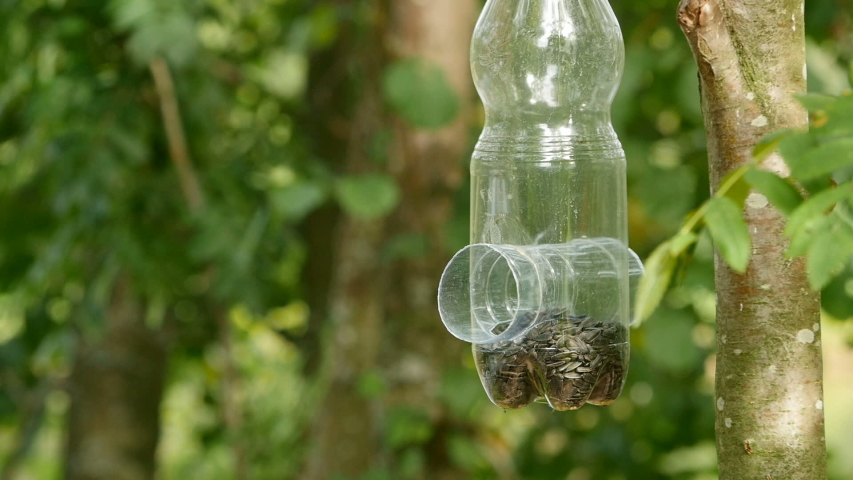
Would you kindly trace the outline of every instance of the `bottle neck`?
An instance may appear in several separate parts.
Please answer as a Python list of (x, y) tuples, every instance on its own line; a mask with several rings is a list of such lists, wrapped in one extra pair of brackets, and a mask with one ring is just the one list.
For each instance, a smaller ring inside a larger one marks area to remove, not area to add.
[(514, 124), (532, 123), (550, 129), (576, 129), (585, 122), (594, 130), (603, 128), (609, 121), (609, 110), (620, 80), (624, 58), (624, 48), (618, 23), (606, 0), (490, 0), (480, 18), (472, 40), (471, 63), (474, 82), (486, 109), (488, 124), (497, 128), (512, 130)]
[(482, 137), (564, 138), (615, 139), (616, 135), (612, 125), (610, 111), (575, 109), (569, 109), (562, 111), (556, 110), (549, 112), (531, 112), (499, 110), (487, 110), (486, 119)]

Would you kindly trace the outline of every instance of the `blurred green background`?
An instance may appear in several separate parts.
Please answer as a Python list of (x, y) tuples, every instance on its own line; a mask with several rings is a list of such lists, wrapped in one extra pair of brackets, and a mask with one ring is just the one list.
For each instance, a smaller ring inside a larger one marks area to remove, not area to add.
[[(349, 454), (362, 471), (344, 471), (335, 479), (498, 478), (593, 480), (716, 478), (713, 413), (714, 334), (713, 252), (707, 237), (656, 315), (632, 334), (631, 370), (624, 393), (615, 405), (556, 414), (541, 404), (508, 413), (488, 403), (466, 347), (442, 330), (433, 300), (439, 274), (449, 256), (467, 242), (468, 195), (464, 171), (484, 117), (470, 86), (461, 89), (439, 69), (419, 66), (392, 39), (425, 33), (399, 34), (393, 3), (379, 1), (241, 0), (0, 0), (0, 479), (59, 479), (68, 463), (87, 459), (81, 443), (123, 407), (160, 440), (155, 452), (158, 479), (306, 479)], [(695, 64), (675, 21), (676, 2), (612, 0), (627, 44), (627, 66), (612, 118), (629, 158), (631, 247), (643, 255), (677, 231), (683, 217), (709, 196), (706, 156)], [(833, 480), (853, 478), (853, 322), (824, 317), (827, 435)], [(837, 94), (848, 88), (853, 46), (849, 0), (811, 0), (807, 4), (809, 90)], [(420, 186), (418, 169), (431, 157), (410, 155), (405, 147), (445, 135), (444, 127), (463, 131), (464, 147), (443, 163), (448, 179)], [(184, 156), (160, 111), (178, 105), (187, 147)], [(851, 273), (826, 294), (825, 302), (851, 303)], [(175, 92), (153, 80), (165, 59)], [(482, 2), (458, 0), (458, 10), (474, 16)], [(189, 181), (174, 166), (183, 159), (193, 162)], [(459, 41), (458, 52), (467, 57), (467, 43)]]

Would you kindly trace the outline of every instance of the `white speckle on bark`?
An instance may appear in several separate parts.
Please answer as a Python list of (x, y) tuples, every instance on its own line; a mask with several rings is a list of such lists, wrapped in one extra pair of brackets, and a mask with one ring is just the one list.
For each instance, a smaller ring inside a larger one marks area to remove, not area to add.
[(769, 122), (766, 116), (762, 115), (759, 115), (759, 116), (755, 118), (751, 124), (756, 127), (762, 127), (766, 126), (770, 123)]
[(812, 329), (814, 332), (818, 332), (820, 329), (820, 324), (818, 323), (814, 323)]
[(820, 400), (818, 400), (815, 405), (815, 408), (819, 410), (823, 410), (823, 402)]
[(804, 329), (798, 332), (796, 337), (798, 342), (805, 344), (813, 343), (815, 339), (815, 334), (812, 330)]
[(725, 418), (724, 422), (727, 429), (732, 427), (732, 419), (730, 418)]
[(739, 306), (739, 310), (742, 312), (744, 308), (742, 303), (740, 303)]
[(776, 365), (770, 365), (767, 370), (771, 375), (775, 375), (777, 371), (777, 369)]
[(755, 93), (751, 92), (748, 92), (746, 96), (747, 100), (751, 101), (755, 99), (756, 98)]
[(740, 355), (744, 352), (740, 349), (736, 349), (732, 352), (736, 355)]
[(722, 343), (725, 344), (727, 343), (727, 335), (723, 335), (721, 338)]
[(750, 208), (754, 208), (758, 209), (763, 208), (769, 205), (768, 199), (763, 195), (757, 192), (753, 192), (748, 196), (747, 200), (747, 204)]
[(720, 396), (717, 400), (717, 408), (719, 411), (723, 411), (725, 407), (725, 400), (721, 397)]
[(769, 284), (764, 284), (759, 287), (761, 290), (768, 291), (772, 289), (771, 285)]

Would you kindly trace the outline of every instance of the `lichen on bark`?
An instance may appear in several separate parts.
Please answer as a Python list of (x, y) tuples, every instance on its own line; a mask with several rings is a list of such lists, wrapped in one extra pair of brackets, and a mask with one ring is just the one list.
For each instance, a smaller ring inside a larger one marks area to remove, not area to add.
[[(742, 275), (733, 271), (718, 256), (716, 273), (718, 342), (716, 380), (717, 446), (721, 479), (826, 479), (819, 296), (809, 290), (804, 262), (785, 258), (784, 217), (765, 201), (755, 198), (744, 206), (744, 215), (753, 238), (753, 257), (748, 271)], [(715, 190), (728, 173), (750, 161), (753, 147), (766, 133), (785, 128), (806, 128), (808, 117), (793, 95), (806, 92), (803, 0), (774, 0), (759, 2), (744, 0), (682, 0), (677, 17), (699, 65), (702, 104), (708, 138), (710, 175)], [(762, 164), (769, 170), (787, 176), (787, 167), (777, 154)]]

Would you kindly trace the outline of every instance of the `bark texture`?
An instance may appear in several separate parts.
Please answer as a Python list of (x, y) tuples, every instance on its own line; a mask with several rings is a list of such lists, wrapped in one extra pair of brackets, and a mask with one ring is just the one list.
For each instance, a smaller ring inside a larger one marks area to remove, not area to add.
[[(753, 240), (753, 259), (745, 275), (734, 273), (718, 256), (716, 273), (718, 342), (716, 381), (716, 426), (720, 476), (721, 480), (765, 479), (792, 479), (815, 480), (826, 478), (819, 295), (809, 290), (804, 261), (785, 259), (784, 217), (759, 193), (752, 193), (746, 202), (745, 215)], [(677, 17), (698, 62), (708, 143), (711, 178), (714, 189), (730, 171), (750, 161), (753, 146), (767, 133), (784, 128), (808, 126), (807, 114), (792, 96), (806, 91), (804, 0), (778, 0), (758, 2), (747, 0), (682, 0)], [(789, 174), (782, 159), (775, 155), (764, 164), (767, 169), (785, 175)]]
[[(160, 429), (160, 404), (164, 389), (168, 357), (166, 329), (152, 329), (145, 323), (143, 300), (134, 290), (128, 274), (117, 279), (105, 318), (104, 334), (98, 340), (82, 339), (77, 351), (69, 389), (71, 401), (65, 462), (65, 480), (144, 480), (153, 478), (156, 470), (156, 451)], [(171, 158), (190, 212), (199, 212), (205, 208), (205, 196), (194, 168), (182, 124), (180, 109), (171, 72), (166, 61), (158, 57), (149, 64), (160, 104), (164, 130)], [(226, 427), (237, 432), (241, 423), (239, 403), (232, 397), (232, 391), (240, 379), (228, 354), (223, 390)], [(245, 457), (240, 444), (236, 441), (234, 448), (237, 480), (246, 478)], [(221, 338), (227, 353), (230, 348), (230, 332), (225, 321), (220, 321)], [(205, 275), (212, 276), (215, 272), (212, 266)]]
[[(312, 244), (311, 256), (325, 256), (333, 258), (326, 298), (311, 298), (311, 322), (322, 322), (324, 332), (329, 336), (322, 340), (323, 362), (322, 373), (328, 376), (328, 384), (310, 431), (312, 450), (301, 478), (308, 480), (324, 480), (339, 475), (357, 477), (381, 462), (379, 419), (381, 411), (376, 404), (358, 392), (359, 379), (377, 367), (378, 343), (381, 337), (381, 290), (378, 252), (382, 242), (383, 220), (366, 222), (343, 216), (337, 226), (331, 226), (331, 255), (316, 251), (320, 245)], [(385, 62), (382, 45), (381, 1), (371, 0), (371, 4), (378, 14), (372, 19), (376, 24), (368, 28), (368, 37), (357, 43), (352, 31), (345, 32), (336, 56), (353, 55), (352, 71), (363, 79), (364, 88), (344, 132), (338, 132), (345, 144), (342, 170), (346, 173), (357, 174), (375, 170), (376, 166), (367, 153), (370, 139), (383, 127), (385, 114), (379, 88), (382, 69)], [(337, 69), (348, 69), (332, 63), (325, 77), (334, 77), (325, 88), (328, 93), (314, 91), (313, 97), (321, 96), (330, 97), (346, 79), (332, 72)], [(319, 319), (317, 313), (326, 313), (329, 318)]]
[(126, 282), (118, 282), (107, 315), (107, 324), (102, 338), (79, 345), (69, 386), (71, 402), (65, 463), (65, 480), (148, 480), (153, 478), (155, 469), (155, 453), (159, 432), (159, 406), (164, 384), (166, 367), (166, 346), (162, 333), (145, 325), (142, 306)]
[(391, 391), (385, 403), (392, 408), (398, 405), (416, 408), (427, 414), (436, 432), (426, 449), (427, 478), (439, 478), (447, 480), (470, 478), (470, 474), (460, 470), (449, 458), (446, 434), (453, 426), (439, 398), (441, 375), (451, 365), (459, 365), (462, 355), (470, 355), (470, 346), (452, 337), (446, 330), (438, 317), (437, 288), (441, 274), (450, 257), (445, 243), (446, 225), (452, 217), (455, 194), (467, 179), (463, 171), (468, 164), (466, 155), (469, 142), (470, 116), (468, 107), (473, 91), (469, 62), (470, 43), (476, 16), (475, 2), (468, 0), (394, 0), (392, 4), (390, 40), (396, 57), (424, 58), (440, 67), (459, 98), (462, 110), (454, 123), (438, 132), (427, 132), (413, 129), (400, 121), (395, 122), (395, 149), (391, 152), (389, 168), (398, 181), (406, 198), (389, 221), (385, 238), (415, 234), (422, 236), (430, 247), (423, 256), (395, 261), (386, 273), (388, 280), (383, 309), (385, 317), (384, 338), (391, 340), (383, 343), (380, 358)]
[[(334, 268), (329, 295), (330, 302), (328, 328), (331, 335), (326, 346), (329, 386), (311, 431), (313, 449), (302, 478), (320, 480), (342, 473), (352, 478), (376, 468), (394, 468), (395, 454), (381, 442), (386, 410), (400, 403), (416, 407), (426, 412), (438, 432), (426, 450), (429, 478), (466, 478), (449, 460), (442, 428), (448, 421), (437, 397), (442, 366), (458, 361), (464, 347), (445, 332), (437, 316), (436, 293), (440, 273), (450, 256), (443, 244), (444, 229), (452, 213), (452, 198), (464, 180), (464, 157), (469, 124), (466, 111), (450, 126), (435, 133), (414, 130), (385, 111), (380, 89), (382, 69), (392, 60), (407, 57), (428, 58), (443, 69), (463, 105), (468, 103), (472, 92), (468, 62), (468, 47), (475, 17), (474, 1), (438, 0), (427, 2), (412, 0), (377, 1), (370, 2), (375, 15), (370, 35), (377, 35), (357, 50), (357, 70), (364, 76), (364, 91), (348, 123), (344, 172), (357, 174), (377, 170), (376, 162), (368, 156), (370, 141), (384, 128), (394, 132), (387, 164), (380, 169), (396, 178), (403, 194), (398, 210), (388, 218), (369, 222), (343, 217), (335, 235)], [(381, 254), (386, 244), (398, 234), (422, 234), (430, 246), (423, 258), (388, 261)], [(382, 375), (388, 386), (388, 393), (380, 398), (370, 398), (359, 391), (359, 382), (367, 372)], [(334, 76), (334, 64), (328, 74)]]

